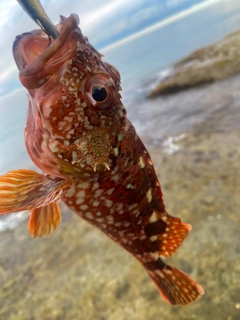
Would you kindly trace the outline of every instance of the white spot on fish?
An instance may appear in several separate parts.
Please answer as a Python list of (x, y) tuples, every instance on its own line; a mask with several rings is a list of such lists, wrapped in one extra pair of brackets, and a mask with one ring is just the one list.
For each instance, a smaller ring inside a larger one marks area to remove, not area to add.
[(88, 208), (88, 206), (86, 205), (81, 205), (80, 208), (82, 210), (87, 210)]
[(108, 208), (110, 208), (112, 206), (113, 202), (112, 201), (107, 199), (105, 203)]
[(78, 155), (76, 151), (73, 151), (72, 154), (72, 160), (75, 161), (78, 157)]
[(143, 169), (145, 166), (144, 162), (142, 157), (140, 155), (138, 163), (141, 169)]
[(113, 147), (114, 155), (117, 156), (118, 156), (119, 152), (119, 151), (118, 147), (114, 148)]
[(139, 205), (136, 203), (133, 204), (128, 206), (128, 209), (131, 210), (137, 207)]
[(98, 189), (97, 189), (94, 194), (95, 198), (98, 198), (102, 195), (103, 191), (104, 190)]
[(92, 190), (94, 191), (99, 188), (99, 183), (97, 182), (96, 181), (93, 185)]
[(50, 150), (54, 153), (59, 152), (60, 151), (58, 147), (53, 143), (50, 143), (49, 146)]
[(148, 200), (148, 202), (151, 202), (152, 200), (152, 189), (151, 188), (147, 191), (146, 196)]
[(69, 198), (73, 196), (75, 192), (75, 185), (72, 185), (71, 187), (65, 195), (65, 197), (69, 197)]
[(82, 190), (78, 192), (76, 198), (77, 196), (76, 204), (80, 204), (84, 202), (85, 196), (85, 192), (86, 191)]
[(153, 242), (157, 240), (159, 238), (157, 237), (159, 236), (155, 235), (150, 237), (150, 241)]
[(131, 185), (133, 184), (129, 184), (125, 187), (128, 189), (135, 189), (135, 186)]
[(158, 221), (158, 217), (156, 212), (154, 211), (150, 217), (149, 222), (150, 223), (152, 223)]
[(121, 142), (123, 140), (124, 136), (123, 134), (119, 134), (118, 137), (118, 141)]
[(39, 85), (41, 85), (47, 80), (43, 79), (40, 79), (38, 82)]
[(99, 201), (94, 201), (92, 205), (95, 207), (98, 207), (100, 203)]
[(120, 179), (119, 175), (116, 175), (112, 177), (112, 180), (116, 183), (118, 183)]
[(128, 227), (132, 224), (130, 222), (126, 221), (125, 223), (124, 221), (124, 226), (127, 227)]
[(64, 144), (65, 146), (69, 146), (70, 142), (68, 140), (64, 140)]
[(116, 188), (112, 188), (108, 190), (107, 194), (110, 195), (112, 194), (115, 189)]
[(81, 139), (82, 138), (79, 138), (75, 140), (74, 143), (76, 145), (78, 145), (80, 143)]
[(116, 222), (115, 225), (116, 227), (120, 227), (122, 224), (121, 222)]
[(114, 219), (113, 216), (109, 215), (105, 218), (107, 218), (109, 224), (113, 224), (114, 223)]
[(78, 188), (81, 189), (79, 188), (83, 189), (87, 189), (89, 186), (90, 185), (89, 182), (81, 182), (83, 183), (79, 183), (77, 186), (77, 188)]
[(85, 215), (86, 218), (91, 220), (92, 219), (94, 218), (92, 213), (91, 212), (87, 212)]

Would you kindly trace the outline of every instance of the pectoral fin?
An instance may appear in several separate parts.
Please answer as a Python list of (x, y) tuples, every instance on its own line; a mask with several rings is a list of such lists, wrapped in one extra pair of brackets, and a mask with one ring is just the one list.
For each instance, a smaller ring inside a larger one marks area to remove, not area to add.
[(54, 202), (45, 206), (37, 208), (31, 210), (30, 214), (29, 225), (29, 231), (31, 235), (35, 238), (40, 237), (47, 237), (51, 235), (57, 228), (59, 225), (61, 221), (61, 214), (59, 204), (59, 202)]
[(49, 177), (31, 170), (22, 170), (15, 170), (11, 171), (4, 175), (0, 176), (0, 214), (8, 214), (13, 212), (17, 212), (46, 206), (51, 203), (59, 201), (63, 192), (64, 192), (70, 187), (71, 179), (65, 180), (57, 178), (53, 178), (53, 179)]

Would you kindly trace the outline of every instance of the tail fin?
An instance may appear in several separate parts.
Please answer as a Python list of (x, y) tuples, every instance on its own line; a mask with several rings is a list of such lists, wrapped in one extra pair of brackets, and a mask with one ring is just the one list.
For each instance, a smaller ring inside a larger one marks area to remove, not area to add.
[(0, 214), (8, 214), (13, 212), (17, 212), (45, 206), (50, 203), (55, 202), (59, 200), (62, 194), (70, 185), (70, 180), (57, 179), (51, 179), (46, 176), (30, 170), (13, 170), (4, 175), (0, 176)]
[(149, 216), (144, 229), (146, 236), (147, 236), (145, 253), (141, 259), (137, 258), (141, 261), (160, 292), (166, 301), (173, 305), (185, 305), (194, 301), (200, 296), (204, 294), (204, 290), (198, 283), (185, 273), (164, 263), (159, 257), (169, 257), (174, 253), (181, 244), (191, 229), (190, 225), (181, 221), (180, 219), (169, 215), (167, 212), (163, 213), (155, 211)]
[(185, 305), (190, 303), (194, 301), (199, 297), (204, 294), (204, 291), (200, 284), (199, 284), (193, 279), (189, 276), (183, 272), (177, 269), (165, 264), (160, 258), (156, 261), (145, 263), (144, 265), (148, 273), (156, 285), (159, 291), (167, 302), (173, 305)]

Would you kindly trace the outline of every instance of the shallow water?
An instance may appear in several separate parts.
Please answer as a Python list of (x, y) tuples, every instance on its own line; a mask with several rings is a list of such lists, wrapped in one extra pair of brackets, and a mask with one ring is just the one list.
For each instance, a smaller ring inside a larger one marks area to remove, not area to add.
[[(47, 239), (32, 240), (28, 233), (26, 220), (18, 228), (0, 234), (0, 319), (18, 320), (35, 319), (57, 320), (69, 319), (73, 320), (86, 319), (153, 320), (157, 319), (172, 320), (199, 319), (240, 320), (240, 289), (238, 280), (240, 275), (240, 248), (239, 244), (240, 226), (239, 208), (240, 174), (239, 164), (240, 160), (240, 149), (239, 145), (240, 129), (235, 124), (239, 123), (240, 112), (238, 84), (240, 80), (240, 75), (230, 79), (201, 88), (194, 89), (174, 95), (165, 100), (157, 99), (156, 104), (173, 104), (177, 99), (191, 105), (195, 100), (195, 108), (198, 109), (198, 103), (210, 111), (208, 116), (186, 128), (185, 134), (172, 141), (178, 148), (173, 155), (163, 149), (160, 141), (154, 141), (154, 131), (142, 135), (149, 148), (158, 176), (161, 182), (168, 211), (174, 215), (191, 224), (193, 229), (183, 244), (168, 262), (188, 273), (198, 281), (205, 288), (205, 295), (189, 306), (173, 308), (164, 302), (152, 282), (138, 262), (99, 231), (89, 225), (63, 207), (63, 222), (54, 235)], [(198, 95), (205, 96), (204, 102), (197, 99)], [(222, 105), (217, 108), (213, 107), (217, 101)]]

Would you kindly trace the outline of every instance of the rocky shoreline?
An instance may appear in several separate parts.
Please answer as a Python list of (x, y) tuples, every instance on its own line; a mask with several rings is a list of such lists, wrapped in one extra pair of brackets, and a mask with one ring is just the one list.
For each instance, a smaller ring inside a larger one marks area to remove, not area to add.
[(173, 93), (196, 86), (210, 83), (214, 81), (227, 78), (240, 72), (240, 31), (235, 31), (214, 44), (200, 49), (192, 53), (174, 64), (172, 72), (151, 90), (148, 95), (149, 98), (154, 98), (159, 95)]

